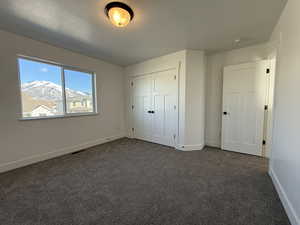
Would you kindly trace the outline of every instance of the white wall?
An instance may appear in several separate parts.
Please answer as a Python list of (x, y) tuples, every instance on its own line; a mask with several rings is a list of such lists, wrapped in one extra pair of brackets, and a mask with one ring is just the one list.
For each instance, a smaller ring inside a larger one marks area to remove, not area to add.
[(186, 148), (191, 149), (202, 149), (205, 144), (205, 90), (206, 64), (204, 52), (202, 51), (186, 50), (186, 69), (185, 104), (185, 139), (184, 143)]
[[(123, 103), (124, 89), (124, 85), (123, 68), (95, 59), (58, 48), (4, 31), (0, 31), (0, 144), (0, 172), (34, 162), (77, 150), (107, 141), (106, 138), (116, 138), (124, 135), (124, 107)], [(20, 121), (20, 93), (18, 79), (17, 54), (32, 56), (90, 70), (96, 72), (97, 76), (97, 91), (99, 115), (68, 118), (27, 121)]]
[(273, 141), (270, 166), (270, 173), (288, 214), (293, 225), (300, 225), (300, 115), (300, 35), (300, 28), (299, 24), (300, 16), (299, 12), (300, 4), (300, 0), (289, 0), (272, 36), (272, 42), (277, 43), (277, 69), (275, 85), (275, 93)]
[(223, 75), (223, 69), (225, 66), (238, 64), (256, 61), (258, 60), (267, 59), (270, 53), (270, 48), (269, 44), (263, 44), (249, 47), (210, 55), (207, 56), (207, 67), (206, 90), (206, 115), (205, 138), (205, 143), (210, 146), (221, 147), (221, 135), (222, 113), (222, 97)]
[[(126, 86), (128, 91), (126, 95), (130, 97), (130, 85), (129, 81), (130, 77), (149, 74), (154, 72), (177, 68), (179, 75), (179, 129), (178, 148), (184, 150), (200, 150), (204, 145), (204, 134), (205, 90), (205, 56), (203, 51), (184, 50), (175, 53), (160, 57), (155, 58), (144, 62), (129, 66), (125, 69), (125, 73), (127, 76), (127, 81)], [(131, 113), (131, 106), (127, 98), (126, 108), (128, 124), (131, 124), (130, 111)], [(128, 136), (131, 136), (131, 126), (128, 126)]]

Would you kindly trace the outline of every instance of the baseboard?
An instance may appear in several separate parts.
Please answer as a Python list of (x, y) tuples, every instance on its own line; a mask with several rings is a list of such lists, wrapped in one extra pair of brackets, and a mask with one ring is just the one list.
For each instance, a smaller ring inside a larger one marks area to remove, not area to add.
[(221, 144), (217, 141), (210, 140), (206, 140), (206, 146), (218, 148), (221, 148)]
[(126, 138), (130, 139), (134, 139), (135, 138), (131, 135), (125, 135)]
[(180, 145), (176, 146), (177, 151), (178, 150), (185, 151), (194, 151), (203, 150), (203, 149), (205, 145), (203, 144), (199, 144), (197, 145)]
[(74, 146), (68, 147), (42, 154), (38, 155), (36, 155), (25, 158), (11, 162), (0, 164), (0, 173), (22, 167), (35, 163), (53, 158), (60, 156), (78, 151), (98, 145), (115, 140), (125, 137), (125, 135), (123, 134), (119, 134), (114, 136), (98, 139), (93, 141), (87, 142)]
[(270, 166), (269, 173), (269, 174), (272, 180), (277, 191), (281, 201), (289, 218), (292, 225), (300, 225), (300, 220), (296, 213), (296, 212), (293, 206), (287, 196), (285, 191), (280, 182), (277, 176), (271, 167)]
[(221, 148), (221, 145), (220, 145), (216, 143), (207, 142), (205, 146), (211, 147), (214, 148)]

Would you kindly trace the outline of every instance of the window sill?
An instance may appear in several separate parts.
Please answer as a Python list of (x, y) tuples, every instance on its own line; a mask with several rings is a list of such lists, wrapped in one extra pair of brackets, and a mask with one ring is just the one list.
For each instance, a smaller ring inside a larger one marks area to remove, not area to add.
[(39, 117), (23, 117), (18, 119), (19, 121), (23, 121), (40, 120), (57, 119), (68, 118), (76, 117), (91, 116), (96, 116), (100, 114), (98, 113), (78, 113), (74, 114), (70, 114), (58, 116)]

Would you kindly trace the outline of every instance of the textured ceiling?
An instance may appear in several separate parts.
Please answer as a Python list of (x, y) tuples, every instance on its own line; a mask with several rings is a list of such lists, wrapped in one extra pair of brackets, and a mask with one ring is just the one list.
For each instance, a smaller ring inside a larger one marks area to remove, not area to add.
[[(109, 0), (0, 0), (0, 29), (6, 30), (90, 56), (102, 59), (120, 65), (127, 65), (183, 49), (198, 49), (213, 52), (242, 47), (262, 42), (267, 41), (285, 5), (288, 0), (126, 0), (122, 1), (131, 6), (135, 12), (134, 20), (128, 27), (120, 29), (112, 26), (102, 11)], [(233, 43), (236, 38), (241, 38), (240, 44)]]

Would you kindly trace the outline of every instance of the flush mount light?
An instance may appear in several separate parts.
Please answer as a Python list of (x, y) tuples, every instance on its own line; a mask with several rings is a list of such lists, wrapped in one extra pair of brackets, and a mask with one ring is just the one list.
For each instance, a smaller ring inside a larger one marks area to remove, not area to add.
[(121, 2), (112, 2), (108, 4), (107, 4), (105, 8), (105, 12), (107, 16), (112, 23), (113, 24), (118, 27), (123, 27), (127, 26), (134, 16), (134, 13), (132, 9), (127, 5)]

